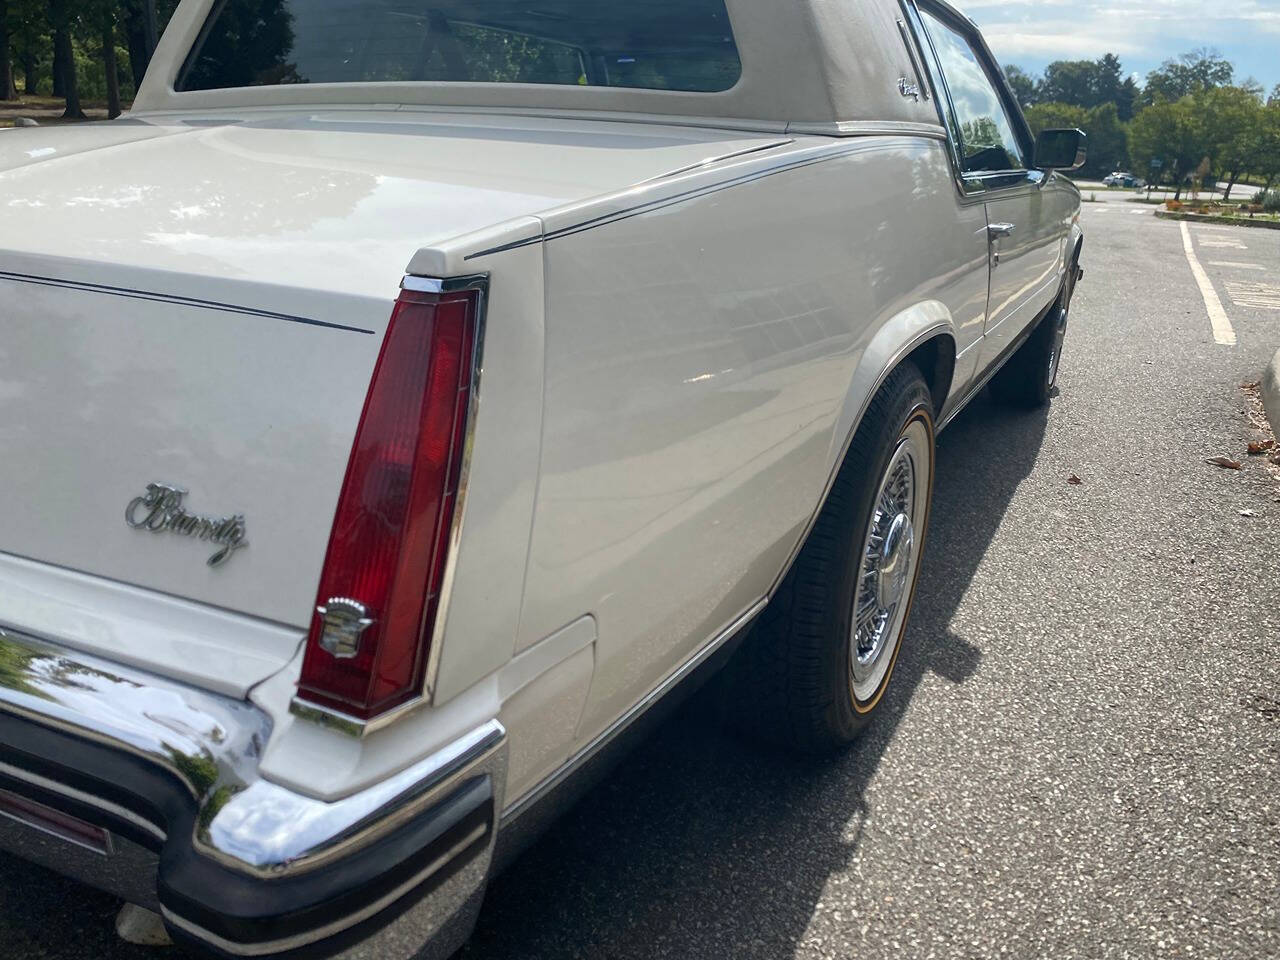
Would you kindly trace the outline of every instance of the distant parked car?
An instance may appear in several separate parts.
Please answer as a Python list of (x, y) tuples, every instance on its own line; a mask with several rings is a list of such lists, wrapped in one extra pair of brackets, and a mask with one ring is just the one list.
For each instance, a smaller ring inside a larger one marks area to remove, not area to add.
[(1145, 186), (1144, 180), (1130, 173), (1116, 171), (1103, 178), (1103, 184), (1109, 187), (1115, 186), (1129, 188), (1140, 188)]

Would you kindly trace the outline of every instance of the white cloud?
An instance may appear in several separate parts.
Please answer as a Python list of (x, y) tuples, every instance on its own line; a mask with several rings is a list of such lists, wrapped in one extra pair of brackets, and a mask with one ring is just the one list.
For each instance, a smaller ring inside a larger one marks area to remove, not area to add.
[(1191, 49), (1211, 46), (1236, 63), (1240, 79), (1250, 74), (1277, 82), (1280, 59), (1275, 56), (1276, 37), (1280, 35), (1280, 0), (1242, 0), (1207, 11), (1199, 0), (1135, 0), (1122, 4), (1098, 0), (961, 0), (962, 8), (980, 25), (998, 59), (1037, 68), (1054, 59), (1095, 59), (1108, 51), (1123, 56), (1126, 66), (1143, 75), (1164, 60)]

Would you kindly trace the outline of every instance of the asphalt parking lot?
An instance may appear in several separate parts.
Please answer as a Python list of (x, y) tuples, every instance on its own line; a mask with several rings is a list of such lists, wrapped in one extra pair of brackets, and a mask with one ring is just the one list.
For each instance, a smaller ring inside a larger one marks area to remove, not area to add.
[[(1231, 328), (1234, 345), (1213, 322), (1188, 260), (1180, 224), (1154, 219), (1150, 208), (1111, 197), (1084, 207), (1086, 277), (1077, 291), (1056, 400), (1047, 412), (1014, 414), (981, 399), (940, 438), (935, 506), (920, 596), (885, 714), (852, 749), (831, 761), (800, 763), (754, 748), (720, 727), (712, 689), (675, 715), (492, 885), (466, 960), (525, 958), (645, 958), (1264, 957), (1280, 955), (1280, 561), (1280, 482), (1262, 458), (1244, 456), (1245, 443), (1257, 437), (1244, 390), (1280, 342), (1280, 231), (1192, 226), (1185, 233)], [(0, 956), (17, 960), (154, 958), (163, 954), (114, 941), (112, 901), (13, 859), (0, 859)], [(1239, 472), (1204, 463), (1219, 454), (1245, 461)]]

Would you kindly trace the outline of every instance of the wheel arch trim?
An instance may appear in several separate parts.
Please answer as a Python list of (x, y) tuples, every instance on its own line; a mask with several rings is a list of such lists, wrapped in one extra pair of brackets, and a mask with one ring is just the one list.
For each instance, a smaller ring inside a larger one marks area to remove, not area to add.
[(885, 321), (863, 350), (851, 380), (832, 440), (833, 456), (829, 457), (829, 471), (820, 495), (784, 563), (766, 594), (770, 599), (774, 596), (792, 567), (824, 508), (855, 435), (873, 398), (893, 372), (921, 348), (935, 340), (946, 341), (950, 347), (950, 362), (947, 366), (946, 384), (928, 383), (935, 402), (935, 417), (942, 408), (953, 386), (956, 335), (950, 311), (940, 301), (930, 300), (914, 304)]

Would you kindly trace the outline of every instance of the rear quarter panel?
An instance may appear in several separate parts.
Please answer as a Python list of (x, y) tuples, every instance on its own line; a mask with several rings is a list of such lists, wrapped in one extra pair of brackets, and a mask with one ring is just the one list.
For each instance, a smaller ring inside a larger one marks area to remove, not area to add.
[[(966, 345), (980, 338), (987, 298), (982, 210), (961, 210), (942, 142), (915, 136), (801, 143), (790, 160), (718, 177), (733, 186), (705, 191), (706, 178), (665, 188), (670, 199), (628, 213), (621, 202), (578, 231), (549, 223), (546, 257), (546, 371), (541, 468), (517, 649), (529, 646), (579, 615), (593, 614), (598, 624), (595, 672), (579, 735), (585, 740), (601, 730), (770, 590), (814, 511), (864, 398), (850, 393), (868, 346), (887, 322), (923, 305), (946, 320)], [(875, 385), (865, 373), (856, 381), (865, 392)]]

